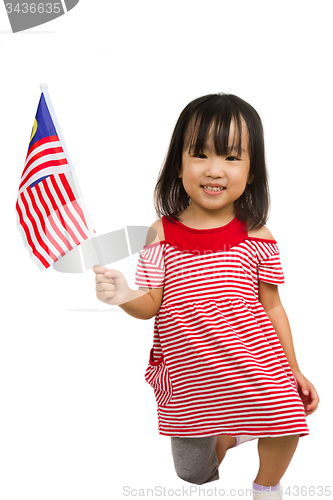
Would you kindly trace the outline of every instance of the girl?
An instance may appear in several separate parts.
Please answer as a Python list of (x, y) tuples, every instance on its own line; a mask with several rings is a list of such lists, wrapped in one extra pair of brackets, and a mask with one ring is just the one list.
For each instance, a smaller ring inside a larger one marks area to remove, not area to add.
[(95, 265), (97, 298), (107, 304), (118, 305), (131, 316), (142, 319), (155, 318), (153, 343), (145, 376), (146, 381), (153, 386), (158, 408), (159, 433), (171, 437), (171, 448), (177, 475), (186, 481), (201, 484), (219, 479), (218, 468), (228, 449), (257, 438), (260, 467), (253, 484), (254, 499), (282, 498), (280, 482), (295, 452), (299, 438), (310, 434), (305, 418), (317, 409), (319, 398), (314, 387), (301, 372), (296, 360), (288, 319), (279, 298), (278, 285), (285, 283), (277, 243), (265, 224), (268, 218), (269, 198), (262, 124), (259, 116), (252, 106), (234, 95), (214, 94), (196, 99), (186, 106), (176, 123), (167, 156), (155, 189), (155, 209), (160, 218), (150, 227), (158, 233), (153, 243), (147, 239), (138, 262), (135, 282), (140, 289), (131, 291), (122, 272)]

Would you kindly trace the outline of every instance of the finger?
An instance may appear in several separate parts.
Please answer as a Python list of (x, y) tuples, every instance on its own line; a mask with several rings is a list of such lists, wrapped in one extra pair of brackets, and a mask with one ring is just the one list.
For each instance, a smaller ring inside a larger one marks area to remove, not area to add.
[(309, 388), (310, 389), (309, 394), (310, 392), (309, 396), (312, 402), (319, 402), (319, 398), (318, 394), (315, 389), (311, 384)]
[(319, 398), (315, 397), (317, 398), (314, 399), (310, 401), (312, 402), (305, 404), (305, 410), (309, 412), (312, 412), (316, 410), (318, 406), (319, 402)]
[(106, 276), (106, 277), (115, 279), (119, 278), (123, 276), (121, 272), (117, 270), (113, 269), (108, 269), (105, 274)]
[(307, 416), (313, 413), (317, 410), (317, 407), (314, 408), (310, 410), (306, 410), (305, 412), (306, 417)]
[(98, 299), (104, 301), (108, 301), (106, 300), (112, 299), (114, 298), (115, 292), (111, 291), (105, 291), (103, 292), (99, 292), (96, 294)]
[(116, 288), (115, 287), (113, 284), (105, 283), (100, 283), (96, 286), (96, 290), (97, 292), (112, 291), (114, 292)]
[(95, 278), (95, 280), (96, 284), (103, 283), (112, 283), (115, 281), (111, 278), (107, 278), (105, 274), (97, 274)]
[(104, 274), (107, 270), (108, 269), (104, 266), (96, 265), (92, 267), (93, 271), (97, 274)]
[(309, 400), (310, 399), (309, 394), (310, 394), (309, 390), (310, 388), (308, 384), (304, 383), (300, 384), (299, 382), (299, 393), (303, 401)]
[(311, 393), (311, 403), (309, 403), (313, 406), (317, 406), (318, 405), (320, 400), (318, 394), (316, 393)]
[(309, 387), (306, 385), (302, 385), (301, 388), (303, 394), (307, 396), (309, 395)]

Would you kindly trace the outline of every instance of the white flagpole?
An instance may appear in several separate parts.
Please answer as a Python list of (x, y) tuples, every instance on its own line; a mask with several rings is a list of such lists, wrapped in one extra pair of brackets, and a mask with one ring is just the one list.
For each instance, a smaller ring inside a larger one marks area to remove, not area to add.
[(103, 262), (101, 255), (100, 250), (96, 241), (94, 237), (94, 232), (89, 215), (76, 175), (73, 164), (70, 158), (68, 150), (54, 110), (48, 91), (48, 85), (45, 83), (40, 84), (40, 88), (43, 94), (56, 129), (59, 138), (67, 160), (72, 176), (75, 187), (79, 198), (82, 205), (82, 209), (87, 223), (89, 234), (94, 246), (100, 264)]

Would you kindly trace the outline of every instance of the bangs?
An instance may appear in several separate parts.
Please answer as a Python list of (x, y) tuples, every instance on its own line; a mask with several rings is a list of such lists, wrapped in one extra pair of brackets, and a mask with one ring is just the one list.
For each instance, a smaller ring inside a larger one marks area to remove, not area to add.
[(249, 156), (250, 164), (250, 171), (253, 176), (251, 183), (247, 183), (244, 191), (234, 203), (235, 215), (242, 221), (248, 223), (248, 230), (264, 226), (267, 220), (270, 204), (268, 178), (266, 167), (263, 128), (259, 114), (251, 105), (242, 99), (232, 94), (219, 93), (206, 95), (193, 100), (183, 109), (175, 125), (172, 135), (167, 154), (154, 191), (154, 204), (158, 217), (166, 216), (170, 222), (178, 221), (183, 223), (182, 214), (191, 205), (191, 199), (184, 187), (181, 172), (183, 160), (183, 154), (187, 151), (192, 155), (215, 150), (215, 154), (219, 156), (240, 155), (244, 149)]
[[(184, 138), (184, 152), (187, 148), (191, 154), (197, 155), (205, 150), (210, 149), (208, 142), (211, 136), (215, 154), (219, 156), (228, 156), (232, 152), (236, 152), (239, 157), (242, 153), (242, 117), (238, 110), (233, 110), (228, 106), (218, 107), (218, 110), (214, 105), (210, 107), (205, 106), (203, 112), (198, 111), (191, 119)], [(230, 129), (232, 123), (234, 126), (233, 137), (230, 137)]]

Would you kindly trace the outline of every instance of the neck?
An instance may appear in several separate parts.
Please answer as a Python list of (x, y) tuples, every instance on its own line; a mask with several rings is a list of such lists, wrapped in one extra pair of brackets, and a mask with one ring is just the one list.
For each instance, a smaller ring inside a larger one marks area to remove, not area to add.
[(227, 224), (233, 220), (236, 215), (235, 211), (233, 206), (227, 207), (223, 210), (211, 210), (200, 207), (190, 206), (178, 215), (187, 223), (190, 223), (194, 226), (198, 228), (202, 227), (203, 228), (218, 227)]

